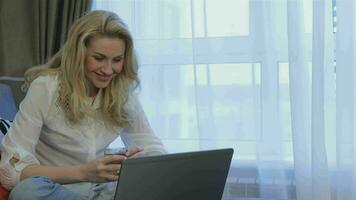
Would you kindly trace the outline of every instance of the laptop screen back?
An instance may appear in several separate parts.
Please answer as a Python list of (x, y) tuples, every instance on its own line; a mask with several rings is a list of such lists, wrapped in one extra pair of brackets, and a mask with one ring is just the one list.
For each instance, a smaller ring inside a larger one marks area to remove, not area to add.
[(115, 196), (115, 200), (221, 200), (223, 192), (233, 153), (233, 149), (221, 149), (216, 150), (193, 152), (163, 155), (128, 159), (123, 162), (117, 187)]

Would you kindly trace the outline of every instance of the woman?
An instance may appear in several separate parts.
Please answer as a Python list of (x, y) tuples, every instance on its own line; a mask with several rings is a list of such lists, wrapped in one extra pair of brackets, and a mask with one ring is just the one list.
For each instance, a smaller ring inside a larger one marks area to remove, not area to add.
[[(59, 52), (47, 63), (43, 66), (28, 70), (25, 74), (25, 82), (29, 87), (25, 98), (22, 102), (9, 133), (4, 137), (0, 168), (0, 181), (6, 188), (11, 189), (10, 199), (102, 199), (114, 197), (106, 183), (118, 180), (117, 172), (120, 168), (120, 163), (125, 159), (132, 156), (138, 156), (148, 153), (158, 154), (165, 153), (164, 147), (158, 138), (154, 136), (142, 109), (134, 93), (134, 89), (140, 84), (137, 74), (137, 67), (132, 38), (126, 26), (116, 14), (105, 11), (94, 11), (89, 13), (75, 22), (69, 32), (68, 39)], [(108, 146), (119, 134), (125, 144), (129, 149), (126, 153), (119, 155), (104, 155), (104, 151)]]

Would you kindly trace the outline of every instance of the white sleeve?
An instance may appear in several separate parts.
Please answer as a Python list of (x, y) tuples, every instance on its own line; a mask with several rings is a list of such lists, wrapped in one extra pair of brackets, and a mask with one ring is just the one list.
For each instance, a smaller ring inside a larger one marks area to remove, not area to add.
[[(42, 126), (50, 104), (50, 94), (48, 81), (48, 77), (39, 77), (31, 83), (31, 85), (24, 99), (19, 106), (19, 110), (9, 131), (3, 138), (2, 145), (0, 168), (0, 181), (5, 188), (10, 189), (14, 187), (19, 180), (20, 172), (27, 166), (31, 164), (39, 164), (39, 162), (35, 156), (35, 150), (41, 131)], [(19, 161), (14, 165), (10, 164), (10, 159), (14, 157)]]
[(136, 95), (132, 95), (129, 99), (128, 104), (128, 108), (129, 114), (131, 121), (129, 126), (125, 128), (121, 134), (121, 138), (127, 147), (139, 147), (144, 149), (143, 153), (152, 154), (162, 154), (167, 153), (160, 139), (156, 137), (151, 127), (150, 126), (145, 114), (139, 101)]

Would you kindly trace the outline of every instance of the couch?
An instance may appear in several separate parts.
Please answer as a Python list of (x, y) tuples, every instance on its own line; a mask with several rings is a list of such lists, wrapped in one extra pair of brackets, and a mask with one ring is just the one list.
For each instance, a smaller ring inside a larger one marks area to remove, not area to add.
[[(0, 83), (0, 118), (6, 119), (9, 120), (13, 120), (17, 111), (17, 106), (16, 106), (12, 91), (10, 87), (8, 85)], [(8, 199), (9, 191), (2, 187), (0, 182), (0, 200), (6, 200)], [(2, 138), (3, 137), (0, 137), (0, 141)], [(1, 144), (1, 140), (0, 142)]]

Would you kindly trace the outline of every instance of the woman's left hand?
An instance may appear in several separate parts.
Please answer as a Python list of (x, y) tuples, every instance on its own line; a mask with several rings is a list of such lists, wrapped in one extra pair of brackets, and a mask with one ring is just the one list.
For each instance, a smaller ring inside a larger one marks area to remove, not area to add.
[(127, 157), (131, 157), (134, 156), (139, 153), (143, 151), (143, 149), (138, 147), (132, 147), (134, 148), (129, 148), (125, 154), (123, 154)]

